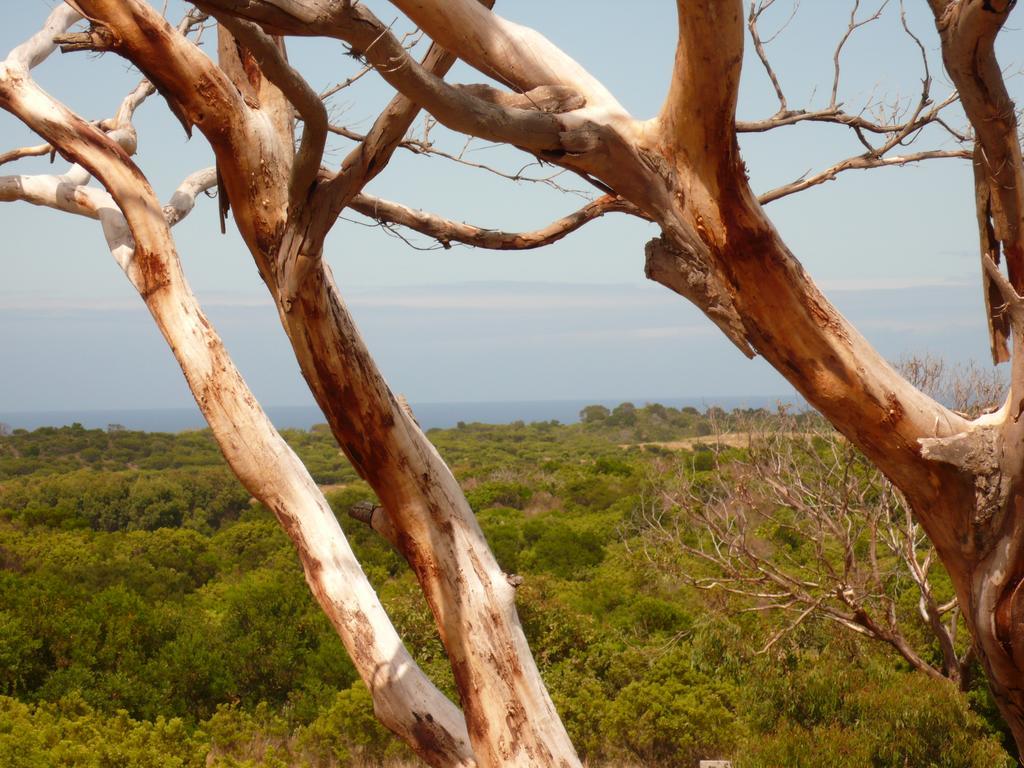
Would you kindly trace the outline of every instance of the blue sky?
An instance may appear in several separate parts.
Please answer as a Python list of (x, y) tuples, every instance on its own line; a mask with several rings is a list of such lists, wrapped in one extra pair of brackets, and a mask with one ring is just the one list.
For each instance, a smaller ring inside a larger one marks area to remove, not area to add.
[[(789, 393), (790, 387), (762, 361), (748, 362), (691, 306), (643, 277), (643, 243), (656, 233), (649, 224), (608, 216), (551, 248), (525, 253), (495, 253), (465, 249), (419, 251), (377, 229), (361, 225), (354, 214), (334, 230), (326, 251), (338, 282), (393, 388), (415, 401), (668, 397)], [(921, 351), (984, 360), (986, 352), (969, 168), (959, 161), (937, 161), (914, 168), (850, 173), (822, 187), (773, 204), (767, 209), (791, 247), (837, 305), (889, 356)], [(0, 410), (179, 407), (190, 402), (188, 391), (139, 300), (108, 255), (96, 223), (21, 204), (0, 205), (5, 279), (0, 286)], [(235, 235), (220, 236), (213, 201), (206, 201), (175, 231), (187, 274), (255, 392), (268, 405), (304, 404), (310, 400), (250, 259)], [(624, 5), (604, 0), (498, 2), (503, 14), (542, 30), (603, 80), (634, 115), (645, 117), (656, 113), (666, 87), (674, 48), (674, 3), (663, 0)], [(434, 158), (416, 157), (401, 153), (369, 191), (477, 225), (510, 229), (536, 228), (581, 205), (582, 199), (538, 184), (516, 184)], [(841, 100), (853, 111), (868, 100), (910, 99), (920, 90), (919, 54), (900, 29), (896, 7), (853, 38), (845, 55)], [(804, 3), (791, 25), (770, 47), (792, 106), (823, 106), (831, 86), (832, 51), (850, 10), (838, 0)], [(851, 135), (837, 128), (797, 127), (741, 140), (755, 189), (768, 189), (859, 151)], [(109, 116), (138, 77), (117, 57), (54, 56), (36, 72), (42, 86), (91, 119)], [(188, 171), (210, 164), (212, 156), (200, 135), (188, 141), (160, 99), (154, 97), (139, 111), (140, 165), (165, 197)], [(356, 70), (337, 41), (295, 41), (289, 57), (316, 88), (324, 88)], [(366, 129), (390, 94), (372, 73), (332, 102), (333, 120)], [(53, 2), (26, 0), (6, 11), (0, 46), (5, 51), (38, 28)], [(747, 56), (740, 106), (742, 120), (768, 116), (777, 106), (760, 67)], [(937, 98), (949, 93), (924, 0), (909, 0), (908, 19), (930, 50)], [(466, 157), (515, 172), (530, 160), (521, 153), (474, 143)], [(0, 149), (36, 142), (26, 129), (0, 114)], [(1013, 28), (1002, 42), (1006, 66), (1023, 40)], [(435, 128), (434, 140), (458, 152), (464, 141)], [(764, 22), (769, 31), (789, 14), (786, 0)], [(449, 79), (474, 83), (483, 77), (460, 66)], [(388, 22), (397, 15), (386, 2), (368, 3)], [(47, 172), (48, 163), (37, 159), (16, 169)], [(327, 161), (339, 162), (347, 146), (339, 141)]]

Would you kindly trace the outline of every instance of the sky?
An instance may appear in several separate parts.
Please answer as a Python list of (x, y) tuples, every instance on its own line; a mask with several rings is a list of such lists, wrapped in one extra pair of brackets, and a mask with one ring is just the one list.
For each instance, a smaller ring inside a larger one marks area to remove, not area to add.
[[(347, 213), (328, 239), (326, 254), (344, 296), (392, 388), (415, 402), (691, 397), (788, 394), (793, 389), (762, 360), (747, 361), (697, 310), (643, 275), (643, 244), (657, 233), (651, 225), (623, 216), (607, 216), (549, 248), (517, 254), (466, 249), (428, 250), (430, 242), (413, 234), (416, 247)], [(833, 302), (889, 357), (926, 352), (956, 360), (985, 359), (987, 348), (980, 286), (970, 167), (963, 161), (942, 160), (896, 170), (858, 171), (767, 207), (786, 241)], [(0, 411), (182, 407), (192, 401), (179, 371), (134, 291), (112, 261), (96, 223), (21, 203), (0, 204), (4, 277), (0, 289)], [(187, 276), (254, 392), (267, 405), (302, 405), (312, 402), (255, 268), (236, 234), (219, 235), (215, 201), (206, 200), (174, 231)], [(626, 6), (606, 0), (498, 0), (505, 16), (539, 29), (599, 77), (635, 116), (656, 114), (668, 84), (674, 48), (675, 8), (669, 0), (645, 0)], [(400, 153), (367, 191), (458, 220), (508, 230), (537, 228), (585, 203), (579, 195), (536, 183), (517, 183), (443, 160)], [(905, 103), (920, 91), (920, 53), (900, 28), (898, 6), (891, 2), (879, 21), (856, 32), (844, 53), (840, 100), (853, 112), (869, 102)], [(805, 2), (769, 48), (792, 107), (822, 107), (830, 94), (835, 42), (846, 28), (850, 5), (839, 0)], [(860, 151), (856, 140), (843, 128), (800, 126), (740, 138), (754, 188), (762, 192)], [(139, 76), (118, 57), (78, 54), (53, 55), (34, 74), (43, 87), (87, 118), (109, 117)], [(199, 133), (189, 141), (160, 98), (151, 98), (138, 112), (139, 164), (164, 198), (188, 172), (212, 164), (212, 154)], [(359, 67), (336, 40), (290, 42), (289, 58), (316, 89), (325, 89)], [(391, 93), (372, 72), (331, 101), (332, 121), (366, 130)], [(767, 79), (748, 49), (740, 96), (739, 119), (765, 118), (778, 107)], [(23, 0), (5, 11), (0, 50), (5, 52), (38, 29), (54, 0)], [(928, 49), (937, 99), (951, 90), (938, 58), (936, 37), (924, 0), (908, 0), (907, 20)], [(464, 157), (514, 172), (531, 162), (523, 153), (473, 141)], [(0, 113), (0, 150), (38, 142), (16, 119)], [(1023, 36), (1015, 26), (1001, 39), (1002, 64), (1014, 73)], [(785, 22), (792, 4), (779, 0), (764, 20), (766, 36)], [(465, 141), (436, 127), (430, 135), (440, 146), (459, 153)], [(44, 158), (1, 169), (5, 173), (53, 172)], [(460, 64), (448, 78), (454, 82), (481, 82), (484, 77)], [(386, 22), (399, 17), (387, 1), (367, 3)], [(941, 134), (922, 135), (920, 148), (951, 147)], [(338, 140), (326, 160), (338, 164), (348, 146)], [(184, 6), (171, 1), (167, 14), (176, 21)], [(578, 190), (582, 183), (562, 176), (556, 182)]]

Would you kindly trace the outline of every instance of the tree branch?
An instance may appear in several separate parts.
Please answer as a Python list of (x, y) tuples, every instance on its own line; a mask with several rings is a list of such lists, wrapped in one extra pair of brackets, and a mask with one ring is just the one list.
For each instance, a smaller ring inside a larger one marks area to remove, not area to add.
[[(93, 26), (111, 29), (114, 39), (113, 50), (136, 65), (161, 94), (187, 131), (197, 125), (213, 147), (221, 173), (224, 189), (222, 204), (229, 199), (243, 234), (253, 228), (242, 226), (249, 221), (265, 222), (269, 229), (282, 228), (288, 209), (288, 187), (282, 183), (254, 188), (250, 181), (255, 178), (289, 178), (293, 162), (292, 114), (267, 116), (260, 113), (259, 104), (249, 105), (239, 87), (191, 41), (168, 24), (155, 9), (142, 0), (75, 0), (92, 21)], [(266, 275), (270, 267), (261, 257), (271, 244), (265, 242), (254, 250), (260, 270)], [(288, 134), (285, 142), (280, 134), (285, 128)]]
[(254, 56), (267, 79), (276, 86), (296, 109), (303, 120), (303, 132), (299, 147), (292, 166), (289, 184), (289, 212), (296, 212), (306, 201), (317, 178), (326, 143), (327, 131), (327, 113), (320, 96), (288, 62), (281, 47), (255, 24), (226, 14), (218, 14), (217, 18)]
[(384, 224), (395, 224), (404, 226), (435, 239), (447, 249), (454, 242), (492, 250), (528, 250), (551, 244), (609, 212), (621, 212), (640, 215), (635, 207), (623, 200), (606, 196), (598, 199), (572, 214), (556, 221), (541, 229), (530, 232), (508, 232), (481, 228), (455, 221), (366, 194), (362, 192), (350, 202), (349, 207), (368, 217)]
[(504, 19), (473, 0), (390, 0), (435, 41), (481, 72), (519, 92), (526, 92), (543, 85), (563, 85), (578, 91), (590, 107), (621, 115), (627, 114), (611, 93), (584, 68), (537, 31)]
[[(1015, 3), (1010, 0), (962, 0), (958, 2), (930, 0), (942, 44), (943, 61), (950, 76), (959, 91), (963, 107), (975, 131), (979, 148), (976, 154), (977, 203), (982, 259), (990, 258), (997, 264), (1003, 252), (1010, 281), (1018, 293), (1024, 292), (1024, 176), (1015, 107), (1006, 89), (994, 49), (995, 40)], [(989, 306), (990, 336), (994, 359), (998, 362), (1008, 357), (1002, 328), (990, 303), (992, 287), (985, 279), (986, 302)]]
[(19, 67), (30, 70), (42, 63), (56, 48), (55, 38), (64, 32), (75, 23), (82, 19), (82, 13), (69, 4), (61, 4), (53, 10), (41, 30), (26, 41), (12, 50), (5, 61), (7, 65), (13, 67)]
[[(337, 172), (318, 187), (302, 232), (296, 234), (298, 242), (291, 246), (306, 254), (320, 254), (324, 240), (343, 210), (357, 193), (388, 164), (394, 152), (403, 142), (407, 132), (420, 109), (418, 104), (398, 92), (391, 100), (375, 121), (366, 136), (349, 136), (360, 143), (346, 157)], [(424, 69), (442, 78), (456, 60), (455, 56), (433, 43), (421, 63)], [(480, 0), (488, 6), (495, 0)]]
[[(759, 2), (751, 2), (747, 23), (748, 29), (755, 47), (755, 51), (772, 84), (779, 103), (779, 112), (784, 113), (788, 111), (787, 101), (777, 75), (769, 60), (759, 31), (758, 24), (761, 16), (770, 6), (774, 4), (775, 0), (759, 0)], [(793, 12), (790, 17), (790, 21), (796, 12), (798, 6), (794, 5)]]
[(847, 29), (841, 38), (833, 54), (833, 81), (829, 106), (836, 109), (841, 71), (840, 60), (843, 49), (850, 38), (856, 30), (879, 19), (889, 0), (883, 0), (875, 13), (858, 21), (857, 14), (860, 4), (860, 0), (854, 0), (851, 10)]
[(842, 172), (850, 170), (861, 170), (905, 165), (932, 159), (970, 159), (971, 153), (966, 150), (930, 150), (910, 154), (881, 157), (870, 155), (859, 155), (842, 161), (820, 172), (774, 189), (760, 195), (757, 200), (764, 205), (784, 197), (833, 180)]
[[(960, 664), (944, 654), (943, 672), (928, 664), (903, 633), (896, 607), (899, 585), (909, 574), (923, 600), (934, 606), (927, 570), (915, 560), (916, 547), (924, 546), (909, 513), (884, 477), (826, 423), (809, 416), (788, 416), (765, 422), (755, 419), (734, 427), (749, 433), (749, 444), (743, 456), (729, 459), (719, 455), (713, 480), (698, 485), (685, 470), (658, 482), (666, 504), (660, 509), (645, 503), (640, 514), (644, 550), (655, 565), (670, 568), (686, 582), (705, 589), (716, 588), (750, 599), (749, 610), (778, 612), (794, 618), (768, 637), (763, 653), (811, 615), (827, 618), (853, 631), (890, 646), (917, 669), (932, 677), (959, 679)], [(879, 523), (887, 528), (894, 557), (879, 559), (873, 549)], [(928, 624), (946, 654), (953, 645), (942, 621)], [(711, 567), (713, 576), (679, 558), (682, 551)], [(785, 532), (787, 544), (777, 544), (772, 531)], [(868, 535), (868, 558), (857, 557)], [(910, 523), (905, 529), (894, 524), (903, 514)]]
[(712, 183), (712, 170), (726, 156), (726, 162), (740, 162), (733, 128), (743, 50), (743, 9), (741, 0), (677, 0), (679, 32), (672, 79), (659, 119), (662, 140), (707, 183)]
[[(397, 38), (367, 9), (360, 4), (339, 3), (323, 9), (323, 15), (310, 18), (290, 3), (286, 10), (277, 6), (287, 5), (281, 0), (200, 0), (196, 5), (207, 10), (233, 14), (290, 34), (326, 34), (344, 40), (360, 51), (390, 85), (429, 112), (450, 129), (498, 142), (508, 143), (535, 151), (563, 152), (572, 149), (570, 137), (562, 135), (582, 126), (579, 120), (568, 123), (551, 114), (530, 109), (500, 107), (492, 100), (485, 100), (446, 83), (416, 62)], [(475, 0), (468, 4), (479, 7)]]
[(169, 200), (162, 208), (167, 224), (173, 227), (191, 212), (199, 195), (215, 187), (216, 183), (216, 170), (213, 166), (195, 172), (182, 181)]
[(0, 155), (0, 166), (26, 157), (34, 157), (47, 155), (53, 153), (53, 148), (47, 143), (24, 147), (14, 149)]

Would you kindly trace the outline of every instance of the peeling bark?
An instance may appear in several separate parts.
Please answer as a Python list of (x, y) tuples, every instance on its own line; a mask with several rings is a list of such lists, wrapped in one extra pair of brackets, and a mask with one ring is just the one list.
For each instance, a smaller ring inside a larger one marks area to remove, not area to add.
[(686, 246), (676, 247), (663, 239), (657, 238), (647, 242), (645, 274), (648, 278), (662, 284), (691, 301), (703, 311), (747, 357), (753, 357), (754, 353), (749, 344), (745, 327), (728, 292), (708, 263)]

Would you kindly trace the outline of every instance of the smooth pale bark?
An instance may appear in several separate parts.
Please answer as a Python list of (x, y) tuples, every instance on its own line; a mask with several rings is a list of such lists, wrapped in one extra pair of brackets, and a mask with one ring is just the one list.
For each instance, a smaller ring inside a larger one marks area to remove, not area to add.
[[(385, 385), (335, 289), (327, 269), (311, 273), (289, 312), (283, 314), (302, 370), (316, 372), (307, 378), (317, 401), (359, 473), (375, 488), (396, 532), (397, 546), (414, 570), (431, 607), (455, 676), (475, 754), (481, 766), (575, 765), (578, 760), (539, 676), (516, 614), (513, 589), (493, 557), (458, 484), (439, 455)], [(302, 320), (310, 316), (326, 319), (313, 325)]]
[[(255, 2), (232, 0), (198, 0), (196, 6), (220, 14), (233, 9), (256, 21), (272, 16), (274, 30), (290, 34), (325, 34), (347, 41), (376, 68), (382, 78), (454, 130), (481, 136), (493, 141), (510, 143), (537, 151), (562, 149), (560, 134), (575, 127), (579, 123), (568, 123), (536, 108), (533, 100), (510, 100), (508, 105), (493, 97), (481, 98), (481, 92), (452, 86), (413, 59), (387, 26), (361, 4), (335, 3), (326, 6), (314, 25), (307, 25), (303, 16), (283, 16), (279, 6), (292, 8), (292, 4), (263, 0)], [(469, 0), (475, 7), (483, 8), (476, 0)], [(572, 108), (579, 106), (564, 99)]]
[[(282, 216), (289, 209), (279, 190), (279, 178), (287, 177), (292, 137), (274, 130), (270, 116), (242, 99), (226, 73), (204, 57), (194, 57), (189, 45), (141, 2), (79, 1), (95, 22), (113, 32), (104, 36), (113, 50), (137, 62), (162, 61), (161, 69), (141, 65), (180, 114), (198, 127), (211, 142), (236, 221), (274, 297), (303, 372), (346, 454), (391, 511), (403, 552), (419, 578), (451, 661), (474, 754), (480, 766), (578, 765), (578, 759), (541, 681), (514, 609), (514, 592), (494, 559), (456, 481), (429, 442), (395, 402), (353, 324), (319, 255), (319, 244), (305, 238), (309, 209)], [(486, 114), (504, 112), (549, 124), (553, 115), (501, 106), (472, 93), (449, 87), (424, 71), (414, 73), (413, 84), (425, 83), (442, 98), (467, 103)], [(199, 89), (190, 86), (196, 82), (210, 85)], [(261, 162), (265, 150), (271, 161)]]
[[(317, 259), (297, 278), (287, 270), (278, 270), (279, 280), (270, 286), (282, 310), (281, 315), (302, 370), (321, 409), (355, 468), (374, 488), (390, 515), (398, 547), (416, 573), (435, 618), (457, 682), (474, 755), (482, 766), (578, 765), (578, 760), (537, 671), (514, 609), (514, 591), (496, 562), (456, 480), (428, 440), (400, 406), (384, 382), (322, 260)], [(311, 246), (298, 235), (290, 239), (292, 223), (273, 262), (282, 266), (310, 256)]]
[[(939, 502), (955, 507), (973, 496), (970, 480), (921, 457), (918, 439), (946, 437), (966, 428), (966, 422), (916, 391), (897, 375), (823, 298), (776, 235), (747, 186), (732, 123), (742, 50), (742, 9), (738, 2), (681, 4), (680, 44), (674, 81), (660, 119), (645, 124), (631, 120), (593, 89), (564, 55), (544, 75), (604, 102), (603, 122), (595, 123), (595, 104), (559, 126), (557, 146), (535, 138), (522, 143), (549, 159), (597, 178), (663, 227), (663, 236), (648, 250), (648, 273), (694, 301), (748, 354), (758, 349), (905, 489), (918, 509), (937, 509)], [(477, 756), (485, 765), (515, 758), (505, 753), (523, 722), (546, 723), (553, 712), (531, 664), (525, 684), (508, 674), (511, 665), (492, 661), (528, 657), (511, 608), (511, 594), (492, 558), (477, 557), (487, 549), (449, 473), (385, 388), (325, 270), (305, 266), (272, 283), (301, 366), (336, 435), (357, 468), (374, 485), (406, 543), (401, 548), (416, 569), (453, 662)], [(435, 3), (422, 3), (415, 19), (430, 35), (449, 44), (476, 67), (522, 85), (538, 86), (515, 68), (524, 38), (501, 51), (477, 44), (502, 24), (489, 14), (448, 15)], [(463, 110), (460, 93), (410, 66), (381, 73), (450, 127), (493, 138), (523, 129), (514, 111)], [(344, 4), (330, 4), (309, 17), (293, 16), (294, 3), (245, 3), (244, 14), (276, 31), (299, 31), (335, 35), (363, 48), (382, 34), (372, 17), (353, 17)], [(519, 753), (524, 761), (571, 752), (558, 727), (549, 734), (537, 729), (535, 741)], [(297, 237), (281, 258), (265, 247), (256, 257), (281, 264), (319, 261), (319, 254)], [(491, 635), (498, 645), (477, 645), (469, 629), (490, 625), (473, 618), (497, 615), (510, 632)], [(954, 572), (960, 563), (954, 534), (924, 520)], [(452, 35), (454, 17), (472, 26), (465, 48)], [(267, 243), (267, 237), (247, 227), (243, 216), (241, 230), (250, 244)], [(134, 59), (153, 57), (152, 46), (119, 51)], [(509, 711), (517, 714), (514, 728), (494, 727)], [(206, 132), (222, 159), (216, 132)], [(953, 490), (935, 491), (950, 476)], [(542, 136), (550, 130), (543, 120), (535, 125)], [(405, 61), (391, 38), (389, 52)], [(229, 2), (203, 4), (231, 11)], [(229, 172), (225, 181), (234, 203)], [(567, 136), (571, 125), (582, 135)]]
[[(701, 0), (679, 3), (680, 37), (672, 85), (658, 121), (626, 127), (613, 120), (600, 126), (594, 151), (560, 159), (563, 164), (594, 176), (661, 224), (663, 236), (648, 246), (648, 275), (695, 302), (744, 351), (756, 350), (773, 365), (901, 488), (933, 541), (952, 578), (1002, 710), (1020, 743), (1024, 745), (1024, 704), (1020, 695), (1024, 655), (1024, 606), (1018, 587), (1024, 580), (1024, 501), (1014, 490), (1021, 475), (1022, 428), (1007, 410), (973, 424), (926, 397), (901, 378), (825, 299), (781, 240), (750, 190), (735, 138), (734, 112), (742, 52), (742, 3)], [(978, 137), (992, 133), (1001, 181), (992, 193), (991, 226), (1010, 264), (1010, 282), (1020, 284), (1017, 267), (1021, 175), (1013, 108), (1004, 97), (998, 68), (985, 47), (995, 38), (994, 9), (1005, 13), (1011, 4), (951, 3), (942, 13), (939, 26), (983, 29), (963, 49), (977, 84), (989, 77), (997, 88), (979, 87), (992, 102), (972, 120), (985, 124)], [(416, 19), (430, 35), (447, 35), (445, 22), (423, 14)], [(1019, 354), (1014, 354), (1014, 396), (1024, 380)], [(1002, 292), (1000, 304), (1020, 303), (1017, 294)], [(953, 46), (947, 33), (943, 46), (948, 61)], [(500, 69), (504, 59), (496, 58), (491, 67)], [(472, 45), (466, 55), (480, 55)]]
[[(33, 84), (18, 50), (0, 69), (0, 106), (13, 113), (77, 165), (65, 176), (0, 178), (0, 199), (18, 199), (100, 219), (111, 251), (143, 299), (180, 364), (196, 400), (233, 471), (252, 494), (274, 512), (296, 546), (310, 588), (342, 638), (373, 698), (377, 715), (432, 766), (476, 766), (461, 713), (426, 679), (402, 644), (344, 538), (334, 514), (303, 465), (273, 427), (231, 361), (219, 337), (201, 311), (182, 274), (168, 226), (189, 212), (198, 192), (212, 185), (215, 176), (209, 169), (187, 179), (167, 206), (160, 206), (146, 180), (117, 143), (55, 103)], [(95, 174), (110, 193), (82, 186)]]
[(432, 39), (450, 50), (458, 52), (459, 57), (480, 71), (514, 90), (527, 91), (539, 86), (559, 84), (576, 88), (592, 107), (624, 114), (625, 110), (603, 84), (573, 59), (535, 30), (506, 20), (471, 0), (390, 0), (422, 29), (428, 30)]
[[(710, 157), (693, 164), (675, 154), (679, 176), (689, 177), (685, 192), (711, 190), (708, 196), (688, 194), (680, 212), (687, 226), (700, 234), (730, 293), (751, 345), (860, 448), (902, 489), (949, 571), (1001, 709), (1020, 745), (1024, 736), (1020, 690), (1023, 666), (1016, 648), (1024, 647), (1024, 633), (1013, 598), (1023, 573), (1021, 499), (1011, 491), (1020, 476), (1020, 434), (1007, 441), (1005, 432), (1020, 432), (1008, 409), (972, 424), (926, 398), (904, 382), (822, 297), (774, 230), (749, 189), (732, 133), (725, 128), (730, 116), (721, 116), (723, 126), (717, 146), (713, 129), (700, 129)], [(740, 2), (709, 5), (681, 2), (681, 13), (692, 20), (706, 11), (701, 25), (681, 24), (680, 55), (702, 48), (701, 32), (721, 23), (723, 7), (730, 4), (734, 19), (740, 15)], [(734, 90), (740, 62), (721, 53), (714, 87), (720, 90), (723, 82)], [(666, 120), (664, 145), (690, 146), (692, 125), (679, 130)], [(1017, 349), (1013, 374), (1016, 389), (1022, 380)], [(670, 90), (671, 112), (686, 111), (682, 99), (675, 100)], [(689, 95), (691, 108), (714, 101)], [(1015, 129), (1000, 140), (1017, 142)], [(994, 425), (1004, 424), (1003, 441)], [(1011, 191), (1018, 194), (1021, 184), (1016, 180)], [(1019, 181), (1019, 149), (1015, 177)]]
[(778, 236), (748, 186), (731, 125), (742, 56), (742, 4), (737, 0), (680, 3), (681, 23), (676, 72), (679, 76), (694, 74), (688, 86), (673, 85), (659, 120), (625, 126), (613, 121), (599, 128), (599, 149), (563, 160), (564, 164), (596, 176), (663, 227), (661, 242), (649, 250), (648, 270), (662, 276), (674, 272), (717, 323), (729, 317), (730, 334), (759, 351), (805, 395), (873, 457), (893, 466), (886, 470), (907, 485), (930, 486), (933, 474), (945, 472), (920, 456), (919, 438), (949, 436), (966, 429), (968, 422), (921, 393), (899, 376), (824, 298)]

